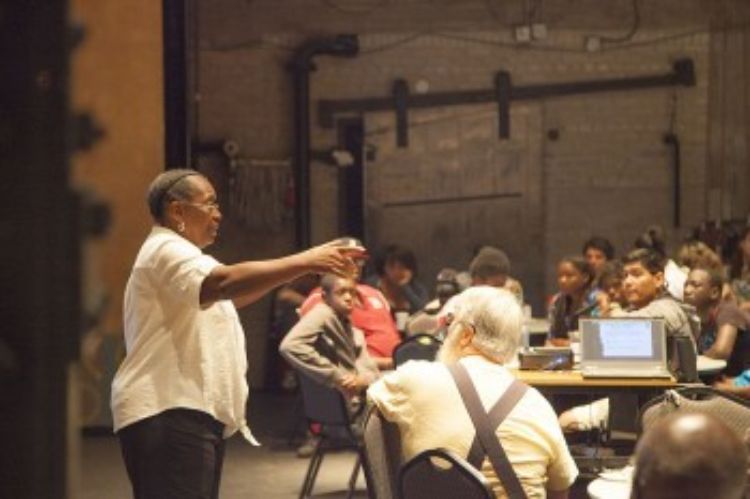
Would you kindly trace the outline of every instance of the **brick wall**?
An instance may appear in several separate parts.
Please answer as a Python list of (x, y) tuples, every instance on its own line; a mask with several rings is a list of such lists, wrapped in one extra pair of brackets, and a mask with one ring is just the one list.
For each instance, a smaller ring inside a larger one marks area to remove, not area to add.
[[(744, 76), (731, 79), (725, 69), (749, 59), (731, 47), (747, 45), (742, 31), (734, 45), (720, 44), (705, 29), (707, 19), (723, 21), (726, 13), (697, 2), (643, 2), (643, 25), (629, 46), (591, 53), (582, 50), (584, 36), (592, 32), (620, 36), (630, 2), (613, 2), (612, 14), (572, 14), (576, 6), (560, 11), (561, 2), (549, 2), (549, 37), (535, 48), (513, 46), (510, 25), (523, 17), (511, 2), (500, 9), (505, 21), (490, 20), (482, 2), (442, 4), (406, 0), (357, 16), (291, 1), (246, 3), (226, 0), (200, 3), (195, 75), (197, 131), (201, 140), (236, 139), (247, 157), (283, 159), (291, 156), (291, 79), (286, 67), (294, 47), (313, 34), (359, 32), (362, 55), (353, 59), (317, 58), (311, 87), (314, 100), (388, 95), (395, 78), (406, 78), (413, 90), (420, 79), (432, 92), (491, 87), (496, 70), (510, 70), (514, 84), (573, 81), (667, 73), (677, 57), (690, 57), (695, 62), (697, 85), (690, 88), (664, 88), (517, 102), (512, 107), (511, 139), (503, 144), (496, 137), (496, 124), (494, 104), (409, 112), (411, 124), (435, 121), (427, 127), (411, 126), (409, 149), (392, 148), (394, 117), (389, 112), (364, 115), (369, 141), (379, 149), (375, 160), (367, 165), (371, 186), (368, 213), (373, 220), (386, 213), (377, 192), (398, 192), (402, 201), (426, 192), (400, 189), (405, 178), (384, 173), (396, 165), (412, 168), (429, 195), (440, 193), (451, 165), (474, 164), (486, 156), (491, 164), (502, 165), (501, 155), (514, 150), (520, 166), (516, 221), (488, 235), (486, 230), (469, 227), (471, 209), (458, 216), (460, 231), (445, 230), (439, 210), (422, 207), (401, 218), (398, 234), (426, 234), (416, 245), (428, 282), (436, 269), (445, 265), (464, 266), (473, 244), (492, 242), (507, 248), (538, 315), (544, 296), (554, 292), (554, 263), (564, 254), (579, 253), (582, 241), (594, 233), (610, 237), (622, 253), (647, 224), (660, 223), (675, 244), (689, 227), (712, 215), (707, 195), (709, 179), (721, 156), (734, 159), (722, 177), (736, 180), (712, 183), (713, 192), (735, 191), (728, 214), (742, 211), (748, 178), (745, 158), (747, 136)], [(337, 236), (338, 214), (330, 197), (336, 194), (335, 173), (329, 166), (313, 163), (313, 238), (318, 242)], [(234, 258), (271, 257), (292, 249), (291, 227), (284, 234), (242, 233), (229, 225), (222, 248)], [(682, 150), (682, 229), (671, 229), (673, 207), (670, 151), (663, 142), (664, 133), (671, 130), (680, 137)], [(245, 313), (254, 383), (261, 379), (267, 308), (258, 305)], [(324, 149), (336, 144), (336, 131), (313, 127), (313, 149)], [(433, 236), (460, 242), (458, 249), (435, 254)], [(725, 93), (742, 94), (741, 106), (715, 107)], [(371, 244), (385, 243), (388, 232), (370, 230)], [(742, 4), (732, 4), (736, 20), (748, 15)], [(503, 223), (496, 215), (491, 208), (486, 223)], [(428, 174), (437, 163), (437, 174)]]

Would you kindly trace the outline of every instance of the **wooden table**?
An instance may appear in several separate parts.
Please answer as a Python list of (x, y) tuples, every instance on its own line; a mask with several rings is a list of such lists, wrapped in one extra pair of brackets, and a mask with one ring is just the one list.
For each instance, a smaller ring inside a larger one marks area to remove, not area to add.
[(544, 392), (587, 394), (601, 393), (606, 394), (623, 391), (637, 391), (664, 390), (681, 386), (673, 378), (584, 378), (579, 370), (565, 371), (542, 371), (511, 369), (511, 371), (516, 378)]
[(516, 378), (539, 390), (550, 402), (559, 413), (575, 405), (589, 403), (602, 398), (609, 398), (611, 403), (618, 408), (609, 412), (609, 430), (621, 432), (637, 432), (637, 420), (640, 407), (648, 401), (669, 389), (676, 388), (683, 385), (670, 378), (584, 378), (579, 370), (565, 371), (541, 371), (510, 369)]

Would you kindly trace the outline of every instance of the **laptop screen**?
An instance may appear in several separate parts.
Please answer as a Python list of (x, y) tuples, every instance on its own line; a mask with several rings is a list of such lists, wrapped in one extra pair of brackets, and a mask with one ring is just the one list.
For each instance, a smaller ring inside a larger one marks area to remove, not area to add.
[(620, 319), (589, 319), (581, 320), (582, 363), (602, 361), (611, 361), (619, 363), (660, 363), (666, 359), (664, 325), (663, 320), (644, 318), (624, 318)]

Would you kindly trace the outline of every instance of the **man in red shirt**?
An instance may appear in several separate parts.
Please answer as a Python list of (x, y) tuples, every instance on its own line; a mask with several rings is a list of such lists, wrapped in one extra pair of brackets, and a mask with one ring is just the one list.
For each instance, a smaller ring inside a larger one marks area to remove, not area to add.
[[(394, 349), (401, 341), (401, 337), (396, 327), (388, 302), (381, 292), (367, 284), (357, 283), (356, 288), (358, 297), (351, 314), (351, 322), (353, 326), (361, 330), (364, 334), (368, 352), (375, 362), (380, 370), (392, 369), (393, 365), (392, 355)], [(301, 318), (316, 305), (323, 301), (321, 288), (315, 288), (299, 308), (299, 314)], [(358, 281), (361, 276), (361, 269), (364, 263), (364, 259), (357, 259), (358, 267), (357, 275), (353, 276), (354, 280)], [(355, 240), (356, 246), (361, 247), (361, 242)]]

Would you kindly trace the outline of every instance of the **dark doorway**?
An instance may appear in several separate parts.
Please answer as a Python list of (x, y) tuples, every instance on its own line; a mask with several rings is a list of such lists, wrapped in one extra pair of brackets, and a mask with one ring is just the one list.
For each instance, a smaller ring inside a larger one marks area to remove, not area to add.
[(353, 158), (353, 163), (346, 166), (340, 166), (338, 175), (339, 195), (338, 203), (339, 209), (339, 233), (364, 240), (365, 232), (364, 199), (364, 124), (361, 119), (348, 119), (339, 121), (338, 129), (339, 137), (339, 146), (349, 152)]

